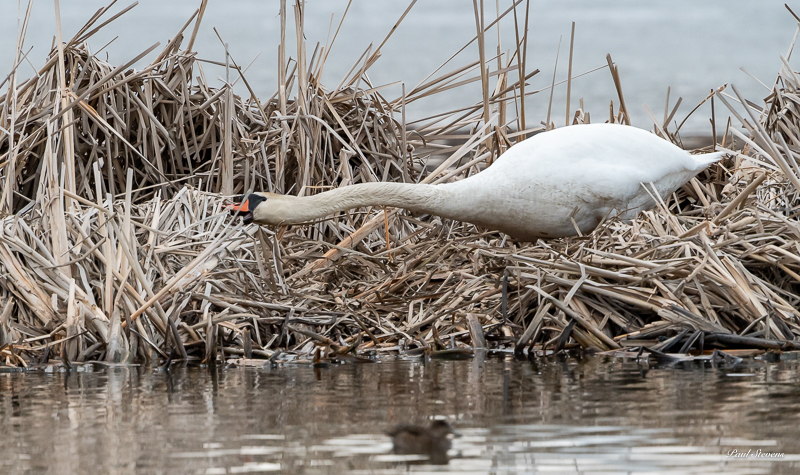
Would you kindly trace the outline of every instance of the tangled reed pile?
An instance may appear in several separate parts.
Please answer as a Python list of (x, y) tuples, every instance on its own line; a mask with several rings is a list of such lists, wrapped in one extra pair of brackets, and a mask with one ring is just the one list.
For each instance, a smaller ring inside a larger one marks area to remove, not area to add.
[[(800, 258), (797, 198), (800, 182), (797, 76), (786, 66), (763, 109), (721, 88), (708, 97), (728, 106), (747, 133), (732, 124), (713, 128), (717, 150), (729, 150), (733, 158), (711, 168), (629, 224), (609, 219), (589, 236), (522, 244), (472, 225), (394, 210), (362, 209), (307, 226), (273, 229), (244, 226), (221, 207), (228, 196), (253, 190), (305, 195), (329, 188), (370, 181), (440, 182), (474, 174), (491, 163), (512, 143), (552, 124), (527, 129), (520, 97), (542, 91), (525, 91), (525, 81), (537, 73), (524, 65), (525, 29), (517, 20), (518, 3), (490, 23), (476, 8), (478, 60), (430, 78), (391, 101), (383, 96), (391, 87), (371, 85), (366, 72), (380, 56), (380, 46), (368, 49), (333, 91), (318, 82), (332, 44), (318, 48), (307, 62), (302, 32), (303, 4), (294, 5), (299, 60), (286, 59), (286, 44), (281, 44), (280, 88), (266, 101), (258, 100), (233, 57), (221, 63), (246, 84), (250, 98), (234, 95), (230, 79), (221, 89), (208, 86), (200, 59), (191, 51), (206, 2), (148, 66), (136, 72), (129, 67), (159, 46), (116, 68), (90, 54), (86, 39), (126, 10), (97, 25), (111, 6), (101, 10), (69, 41), (60, 41), (36, 76), (18, 83), (14, 68), (0, 111), (0, 366), (35, 367), (91, 361), (126, 363), (179, 359), (211, 362), (237, 355), (237, 362), (334, 359), (363, 361), (362, 356), (390, 352), (459, 356), (478, 348), (512, 348), (532, 356), (576, 346), (605, 350), (647, 345), (649, 354), (701, 352), (706, 348), (794, 349), (800, 330), (797, 311)], [(407, 124), (405, 104), (472, 82), (480, 82), (484, 95), (474, 106)], [(484, 34), (508, 14), (521, 34), (509, 58), (501, 57), (494, 71), (484, 53)], [(667, 126), (675, 112), (653, 128), (667, 140), (681, 141)], [(506, 120), (507, 107), (518, 107), (517, 118)], [(579, 108), (572, 123), (590, 120)], [(287, 18), (285, 0), (280, 4), (283, 29)], [(613, 79), (619, 87), (619, 76), (609, 58)], [(624, 105), (620, 112), (609, 120), (625, 120)]]

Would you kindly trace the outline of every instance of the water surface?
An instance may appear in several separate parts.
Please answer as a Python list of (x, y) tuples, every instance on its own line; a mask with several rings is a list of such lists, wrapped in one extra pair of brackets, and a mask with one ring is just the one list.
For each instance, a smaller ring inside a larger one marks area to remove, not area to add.
[[(508, 474), (523, 473), (796, 473), (800, 467), (798, 362), (750, 362), (734, 369), (695, 364), (651, 368), (641, 363), (593, 357), (544, 360), (536, 363), (499, 358), (460, 361), (382, 360), (376, 364), (336, 365), (322, 368), (300, 365), (258, 368), (191, 368), (175, 366), (169, 371), (135, 368), (98, 369), (92, 372), (0, 374), (0, 426), (4, 435), (0, 450), (0, 473), (21, 474), (102, 473), (116, 474), (331, 473), (376, 473), (435, 472)], [(455, 439), (446, 465), (428, 465), (422, 456), (393, 455), (385, 430), (400, 422), (424, 423), (435, 416), (449, 420), (461, 436)], [(756, 458), (757, 451), (784, 454), (778, 459)], [(746, 458), (729, 457), (731, 450), (752, 454)]]
[[(619, 66), (626, 101), (635, 125), (648, 128), (652, 125), (642, 105), (648, 104), (658, 118), (663, 118), (667, 87), (672, 87), (671, 104), (681, 95), (685, 101), (676, 117), (680, 121), (710, 90), (733, 81), (748, 99), (759, 102), (769, 91), (738, 69), (742, 67), (770, 86), (781, 66), (780, 54), (786, 57), (797, 23), (784, 7), (784, 0), (672, 0), (665, 2), (633, 0), (532, 0), (527, 66), (543, 71), (531, 79), (528, 91), (550, 86), (560, 39), (561, 45), (557, 80), (566, 79), (571, 23), (576, 22), (573, 70), (575, 74), (603, 66), (609, 53)], [(476, 35), (472, 0), (419, 0), (389, 41), (383, 46), (381, 59), (368, 71), (375, 85), (404, 81), (409, 91)], [(194, 48), (201, 58), (225, 62), (224, 48), (212, 29), (216, 27), (238, 64), (245, 66), (254, 61), (246, 76), (259, 97), (270, 97), (277, 88), (277, 57), (280, 40), (279, 2), (254, 0), (211, 0)], [(139, 5), (89, 40), (92, 50), (115, 65), (123, 64), (159, 40), (163, 46), (173, 37), (200, 4), (200, 0), (139, 0)], [(354, 0), (323, 71), (323, 83), (333, 89), (371, 43), (376, 49), (411, 1)], [(607, 120), (609, 100), (619, 103), (608, 69), (575, 80), (572, 88), (573, 111), (582, 97), (595, 122)], [(309, 59), (317, 43), (325, 46), (341, 19), (348, 0), (306, 1), (305, 28)], [(40, 68), (56, 34), (53, 2), (35, 1), (24, 49), (34, 46), (29, 58), (33, 65)], [(469, 105), (481, 101), (480, 88), (476, 84), (410, 104), (408, 114), (412, 119)], [(13, 64), (19, 2), (6, 0), (0, 3), (0, 78), (4, 77)], [(96, 10), (108, 4), (109, 0), (73, 0), (60, 2), (64, 38), (71, 38)], [(534, 125), (546, 118), (549, 96), (546, 91), (528, 99)], [(553, 102), (552, 120), (561, 126), (565, 118), (566, 85), (558, 86)], [(501, 22), (501, 53), (512, 51), (515, 39), (513, 15)], [(687, 122), (687, 130), (710, 134), (708, 104)], [(474, 44), (441, 71), (448, 72), (479, 58)], [(511, 0), (485, 1), (487, 22), (495, 17), (498, 2), (501, 12), (511, 5)], [(289, 12), (288, 56), (297, 57), (294, 41), (294, 16)], [(224, 70), (205, 64), (207, 79), (214, 85), (225, 75)], [(487, 53), (491, 59), (497, 52), (497, 29), (487, 36)], [(400, 86), (382, 91), (390, 100), (400, 95)], [(28, 78), (35, 69), (25, 62), (19, 72)], [(116, 12), (133, 2), (119, 2), (111, 11)], [(160, 51), (155, 51), (139, 65), (147, 65)], [(239, 93), (248, 94), (241, 80), (236, 87)], [(20, 16), (24, 16), (27, 2), (23, 0)]]

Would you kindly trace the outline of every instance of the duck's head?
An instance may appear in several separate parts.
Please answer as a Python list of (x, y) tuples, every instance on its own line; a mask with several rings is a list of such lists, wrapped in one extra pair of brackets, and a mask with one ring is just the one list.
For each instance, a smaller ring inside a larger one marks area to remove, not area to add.
[(433, 438), (442, 438), (447, 437), (448, 434), (458, 435), (453, 429), (451, 425), (445, 420), (433, 420), (428, 429), (429, 434)]
[(386, 433), (392, 437), (393, 449), (396, 453), (409, 454), (428, 454), (433, 463), (448, 463), (447, 451), (451, 448), (450, 433), (455, 437), (460, 436), (452, 428), (448, 422), (443, 420), (435, 420), (427, 427), (401, 424)]
[(254, 223), (264, 225), (280, 225), (284, 220), (283, 211), (285, 207), (286, 196), (267, 192), (255, 192), (247, 195), (242, 195), (234, 198), (234, 204), (226, 206), (231, 214), (237, 214), (242, 217), (244, 224)]

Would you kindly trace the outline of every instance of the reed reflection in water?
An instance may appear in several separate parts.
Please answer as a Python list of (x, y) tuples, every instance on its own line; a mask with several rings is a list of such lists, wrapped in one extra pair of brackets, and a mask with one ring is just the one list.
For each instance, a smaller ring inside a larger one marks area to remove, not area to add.
[[(379, 363), (318, 368), (296, 365), (260, 369), (175, 367), (168, 372), (135, 367), (67, 373), (0, 374), (0, 418), (4, 443), (0, 445), (0, 473), (303, 473), (399, 473), (407, 471), (449, 471), (459, 473), (586, 473), (590, 472), (665, 473), (796, 473), (800, 464), (800, 443), (796, 437), (800, 408), (796, 397), (798, 362), (750, 362), (741, 367), (724, 368), (696, 365), (651, 368), (644, 364), (592, 357), (549, 360), (535, 363), (496, 358), (453, 361), (383, 360)], [(462, 436), (453, 440), (447, 465), (430, 465), (424, 456), (394, 454), (385, 430), (398, 423), (425, 423), (434, 415), (447, 419)], [(754, 458), (756, 451), (785, 454), (779, 459)], [(733, 450), (751, 457), (727, 456)]]

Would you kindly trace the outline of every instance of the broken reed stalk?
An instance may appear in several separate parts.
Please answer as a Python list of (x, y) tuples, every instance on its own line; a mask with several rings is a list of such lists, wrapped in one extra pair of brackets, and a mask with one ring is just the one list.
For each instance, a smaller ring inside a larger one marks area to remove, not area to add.
[(627, 125), (631, 125), (630, 117), (625, 103), (620, 79), (619, 74), (618, 68), (612, 59), (610, 54), (607, 54), (606, 58), (612, 77), (620, 103), (620, 111), (622, 112), (623, 116), (624, 123)]
[[(522, 99), (525, 80), (526, 26), (516, 48), (516, 64), (505, 61), (505, 72), (490, 70), (491, 61), (477, 61), (431, 77), (390, 103), (365, 74), (381, 49), (368, 48), (340, 86), (331, 93), (318, 82), (328, 51), (296, 62), (285, 56), (286, 4), (281, 2), (280, 84), (270, 100), (244, 99), (231, 92), (231, 79), (219, 89), (208, 85), (196, 54), (181, 47), (181, 34), (139, 72), (97, 60), (82, 41), (91, 37), (102, 15), (94, 16), (79, 36), (52, 53), (38, 75), (14, 86), (0, 100), (0, 179), (10, 212), (0, 222), (0, 365), (43, 366), (55, 354), (69, 361), (143, 362), (169, 357), (211, 362), (223, 354), (277, 359), (287, 354), (309, 359), (321, 345), (328, 357), (342, 351), (369, 354), (403, 351), (411, 345), (435, 354), (450, 340), (451, 350), (518, 345), (533, 353), (578, 346), (610, 350), (667, 336), (672, 348), (731, 347), (795, 348), (800, 326), (798, 318), (800, 270), (799, 229), (796, 214), (800, 113), (793, 98), (800, 87), (793, 72), (783, 69), (761, 122), (739, 110), (753, 105), (717, 90), (719, 101), (732, 108), (751, 134), (723, 144), (736, 157), (711, 169), (628, 224), (609, 218), (590, 236), (523, 244), (471, 225), (394, 210), (360, 209), (315, 223), (276, 230), (243, 225), (224, 211), (218, 189), (233, 193), (255, 190), (309, 194), (332, 187), (378, 180), (437, 183), (474, 174), (493, 151), (478, 147), (489, 139), (524, 137), (532, 130), (511, 130), (486, 115), (486, 96), (467, 109), (430, 117), (413, 129), (395, 119), (409, 103), (473, 81), (501, 80), (516, 69), (519, 79), (495, 88), (488, 102)], [(76, 178), (73, 191), (62, 186), (69, 151), (64, 135), (72, 135)], [(677, 138), (668, 128), (677, 106), (660, 127), (667, 139)], [(433, 157), (442, 161), (431, 173), (421, 165)], [(189, 44), (195, 39), (205, 3), (196, 17)], [(242, 73), (231, 54), (229, 66), (234, 76)], [(589, 121), (581, 106), (575, 119)], [(300, 84), (299, 101), (288, 96)], [(498, 21), (481, 27), (477, 38)], [(475, 134), (458, 132), (472, 126)]]

